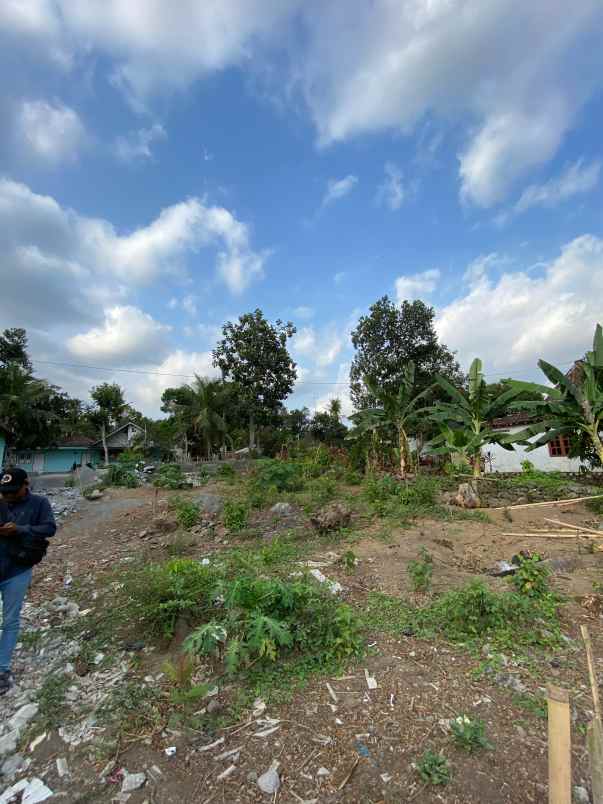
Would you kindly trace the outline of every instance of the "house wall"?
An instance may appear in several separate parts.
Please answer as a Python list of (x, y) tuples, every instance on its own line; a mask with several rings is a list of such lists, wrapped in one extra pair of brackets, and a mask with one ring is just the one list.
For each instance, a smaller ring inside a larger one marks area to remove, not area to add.
[[(521, 462), (528, 459), (536, 469), (544, 471), (554, 471), (574, 473), (580, 471), (580, 467), (584, 464), (578, 459), (572, 459), (565, 457), (554, 457), (550, 455), (547, 444), (530, 452), (523, 446), (515, 444), (513, 453), (496, 444), (491, 444), (481, 450), (486, 459), (486, 472), (521, 472)], [(526, 428), (521, 426), (509, 428), (503, 432), (516, 433)], [(487, 457), (488, 453), (493, 461), (491, 467)]]
[(90, 462), (94, 464), (101, 462), (101, 455), (99, 450), (83, 447), (63, 448), (17, 452), (16, 465), (30, 473), (65, 473), (70, 471), (74, 463), (79, 464)]

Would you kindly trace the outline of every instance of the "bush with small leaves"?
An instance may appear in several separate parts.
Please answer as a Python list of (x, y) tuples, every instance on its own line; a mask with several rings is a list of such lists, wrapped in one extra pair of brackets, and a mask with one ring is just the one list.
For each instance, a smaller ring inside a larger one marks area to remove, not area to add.
[(436, 753), (428, 749), (416, 764), (417, 770), (423, 781), (432, 785), (445, 785), (450, 781), (451, 775), (448, 760), (441, 754)]
[(427, 592), (431, 585), (431, 580), (433, 569), (433, 559), (425, 547), (421, 547), (420, 552), (420, 557), (409, 562), (407, 567), (414, 592)]
[(452, 734), (455, 742), (460, 748), (470, 753), (482, 748), (489, 750), (493, 749), (493, 745), (485, 738), (485, 722), (479, 719), (471, 719), (466, 715), (461, 715), (452, 720), (450, 725)]
[(239, 532), (245, 528), (247, 524), (249, 512), (247, 505), (243, 502), (234, 500), (229, 500), (225, 502), (222, 517), (224, 526), (234, 533)]

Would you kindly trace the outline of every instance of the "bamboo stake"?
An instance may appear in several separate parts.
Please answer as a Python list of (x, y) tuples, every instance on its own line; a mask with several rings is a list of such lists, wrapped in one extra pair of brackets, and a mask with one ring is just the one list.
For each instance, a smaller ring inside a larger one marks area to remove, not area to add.
[(582, 624), (580, 630), (585, 646), (590, 683), (595, 712), (595, 716), (601, 723), (601, 708), (598, 682), (595, 667), (593, 655), (592, 645), (588, 628), (586, 625)]
[(549, 804), (571, 804), (571, 744), (569, 694), (566, 690), (549, 684), (547, 688), (548, 722), (548, 749), (549, 771)]
[(545, 533), (543, 532), (535, 532), (513, 533), (505, 532), (501, 535), (510, 537), (523, 538), (527, 537), (536, 538), (570, 539), (589, 538), (595, 538), (595, 537), (577, 533), (571, 534), (563, 534), (552, 532)]
[(589, 753), (594, 804), (603, 804), (603, 729), (601, 721), (601, 707), (598, 682), (589, 631), (587, 625), (581, 625), (581, 633), (585, 646), (588, 670), (595, 713), (595, 717), (588, 726), (587, 735), (587, 748)]
[(588, 500), (603, 498), (603, 494), (584, 497), (582, 497), (565, 500), (560, 500), (540, 502), (523, 504), (511, 506), (502, 506), (489, 509), (490, 510), (502, 510), (509, 509), (509, 510), (533, 507), (538, 507), (556, 505), (560, 506), (569, 505)]
[(544, 521), (557, 525), (561, 525), (565, 528), (584, 532), (594, 534), (600, 537), (603, 537), (603, 531), (597, 530), (583, 526), (579, 526), (567, 523), (562, 522), (557, 520), (548, 518), (544, 518)]

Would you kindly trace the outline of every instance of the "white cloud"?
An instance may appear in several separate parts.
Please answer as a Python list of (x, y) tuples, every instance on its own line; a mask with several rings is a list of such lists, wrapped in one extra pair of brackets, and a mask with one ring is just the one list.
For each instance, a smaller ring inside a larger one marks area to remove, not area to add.
[(322, 204), (323, 208), (332, 203), (343, 198), (352, 192), (358, 182), (358, 178), (354, 174), (350, 174), (340, 180), (332, 179), (328, 180), (326, 192), (323, 197)]
[(336, 285), (340, 285), (343, 282), (347, 275), (347, 273), (342, 271), (343, 272), (338, 272), (334, 274), (333, 279), (333, 280)]
[(509, 258), (494, 252), (486, 255), (481, 255), (471, 262), (464, 273), (463, 279), (471, 285), (478, 283), (486, 276), (488, 271), (496, 267), (508, 265), (510, 262)]
[(316, 348), (316, 333), (312, 327), (303, 327), (294, 335), (291, 344), (292, 350), (301, 355), (312, 355)]
[(344, 339), (341, 332), (332, 324), (325, 327), (318, 332), (312, 327), (303, 327), (297, 332), (292, 341), (292, 349), (296, 355), (313, 358), (315, 365), (320, 368), (327, 367), (333, 363), (341, 351), (344, 345)]
[(534, 206), (541, 206), (552, 207), (576, 195), (587, 193), (594, 189), (598, 184), (601, 168), (601, 161), (597, 160), (585, 165), (583, 158), (568, 167), (560, 176), (540, 185), (534, 184), (526, 188), (514, 207), (515, 213), (522, 213)]
[(380, 204), (385, 204), (393, 211), (398, 210), (402, 204), (405, 198), (405, 192), (402, 180), (402, 172), (393, 162), (387, 162), (384, 167), (385, 178), (383, 183), (378, 187), (377, 194), (377, 202)]
[[(204, 246), (217, 249), (216, 270), (222, 271), (228, 260), (239, 262), (240, 274), (229, 285), (235, 291), (247, 285), (261, 269), (265, 255), (254, 252), (250, 247), (248, 228), (225, 209), (206, 205), (197, 198), (164, 209), (154, 221), (126, 235), (120, 235), (109, 221), (85, 217), (72, 210), (61, 207), (54, 198), (32, 192), (26, 185), (0, 178), (0, 252), (2, 256), (2, 291), (0, 295), (0, 319), (4, 326), (21, 326), (58, 331), (61, 337), (72, 334), (74, 327), (103, 325), (103, 309), (126, 304), (129, 293), (138, 286), (151, 285), (160, 279), (164, 282), (175, 272), (183, 273), (187, 257)], [(190, 312), (195, 300), (190, 293), (184, 307)], [(23, 293), (24, 286), (32, 288), (33, 292)]]
[(116, 139), (113, 150), (117, 158), (121, 161), (128, 163), (153, 159), (152, 144), (156, 142), (167, 138), (167, 134), (163, 126), (158, 123), (154, 123), (149, 129), (142, 128), (136, 131), (132, 131), (126, 136), (121, 136)]
[(398, 277), (395, 281), (395, 285), (397, 297), (399, 303), (405, 300), (413, 300), (431, 294), (435, 289), (441, 274), (438, 269), (431, 269), (424, 272), (408, 276), (404, 276)]
[(293, 309), (294, 316), (300, 319), (305, 320), (310, 319), (314, 316), (315, 312), (313, 308), (306, 306), (302, 305), (297, 307)]
[(468, 293), (440, 310), (437, 317), (437, 328), (440, 338), (452, 349), (457, 350), (465, 368), (476, 355), (484, 360), (486, 371), (508, 375), (517, 370), (518, 377), (535, 378), (541, 376), (535, 364), (540, 357), (564, 367), (581, 356), (591, 341), (595, 323), (602, 320), (600, 299), (603, 295), (603, 240), (584, 234), (563, 247), (559, 256), (547, 265), (540, 276), (532, 276), (525, 271), (508, 271), (492, 282), (484, 273), (480, 280), (471, 286)]
[(17, 132), (20, 142), (27, 150), (30, 155), (51, 165), (55, 165), (62, 162), (75, 160), (86, 136), (84, 127), (76, 111), (58, 102), (52, 103), (42, 100), (22, 101), (17, 118)]
[(320, 337), (317, 348), (318, 352), (316, 359), (317, 366), (322, 367), (330, 366), (336, 359), (340, 353), (344, 345), (344, 340), (341, 334), (331, 327)]
[(190, 316), (193, 317), (197, 315), (197, 297), (192, 294), (187, 294), (181, 298), (173, 297), (170, 299), (167, 306), (171, 310), (181, 309)]
[(203, 377), (218, 377), (219, 373), (212, 365), (212, 352), (187, 352), (180, 349), (167, 355), (162, 362), (153, 366), (151, 374), (139, 376), (134, 380), (123, 374), (120, 379), (127, 388), (127, 399), (136, 407), (150, 416), (160, 416), (161, 396), (166, 388), (176, 386), (193, 381), (195, 373)]
[(102, 325), (91, 329), (84, 333), (78, 334), (68, 339), (67, 346), (72, 355), (83, 361), (123, 365), (128, 364), (148, 364), (155, 363), (159, 357), (167, 351), (166, 336), (171, 328), (156, 321), (138, 308), (131, 306), (116, 306), (105, 311)]

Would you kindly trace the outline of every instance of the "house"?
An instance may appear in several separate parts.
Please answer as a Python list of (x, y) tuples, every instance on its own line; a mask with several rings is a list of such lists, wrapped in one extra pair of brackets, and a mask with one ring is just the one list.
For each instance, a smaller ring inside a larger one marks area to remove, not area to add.
[[(134, 441), (141, 438), (146, 439), (146, 430), (133, 422), (128, 421), (106, 436), (106, 440), (109, 454), (109, 459), (115, 460), (119, 454), (132, 447)], [(103, 445), (102, 439), (94, 443), (93, 447), (103, 453)]]
[(8, 455), (6, 461), (20, 467), (29, 473), (34, 474), (66, 473), (70, 471), (74, 465), (96, 464), (101, 463), (102, 453), (95, 445), (94, 439), (81, 435), (73, 435), (58, 441), (49, 447), (26, 450), (18, 450)]
[[(482, 449), (486, 472), (522, 472), (521, 463), (529, 460), (537, 470), (575, 473), (579, 472), (582, 466), (589, 468), (578, 458), (568, 458), (570, 445), (568, 436), (562, 436), (528, 453), (525, 447), (519, 444), (513, 444), (514, 452), (503, 449), (499, 444), (489, 444)], [(493, 429), (506, 433), (518, 433), (534, 421), (526, 413), (515, 413), (492, 421)], [(537, 440), (539, 436), (535, 436), (532, 440)]]

